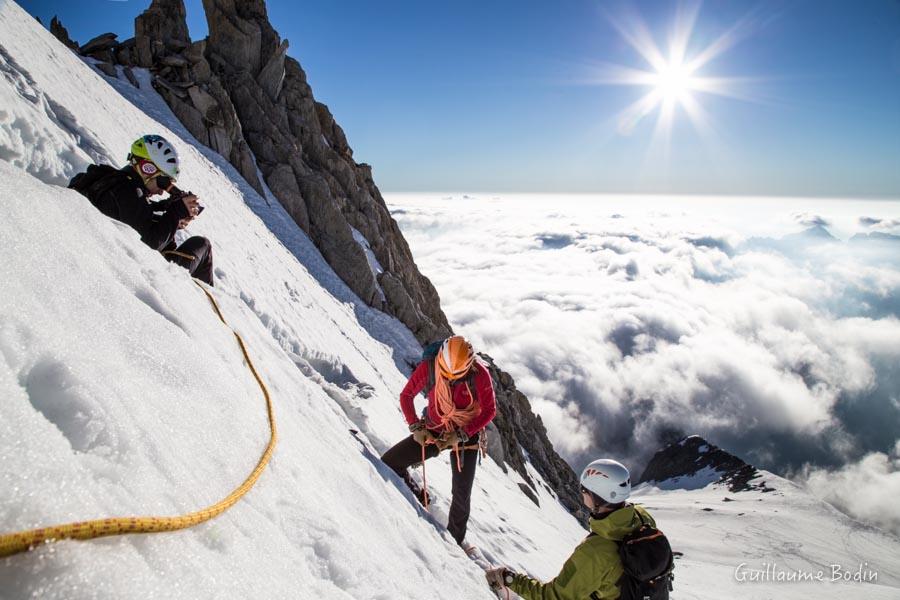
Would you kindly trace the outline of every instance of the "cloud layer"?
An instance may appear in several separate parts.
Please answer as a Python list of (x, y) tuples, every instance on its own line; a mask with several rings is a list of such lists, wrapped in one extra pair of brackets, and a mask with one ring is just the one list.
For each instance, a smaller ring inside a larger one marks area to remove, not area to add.
[(661, 444), (675, 436), (696, 432), (762, 467), (783, 473), (806, 468), (840, 468), (873, 453), (890, 453), (900, 435), (900, 304), (900, 248), (849, 244), (822, 234), (823, 226), (845, 240), (865, 221), (891, 222), (900, 212), (900, 203), (859, 203), (838, 201), (626, 198), (620, 200), (575, 198), (433, 198), (391, 195), (388, 200), (422, 270), (435, 283), (451, 323), (509, 370), (543, 419), (554, 444), (576, 469), (598, 455), (615, 456), (638, 470)]
[(859, 461), (833, 470), (807, 468), (800, 476), (816, 494), (843, 510), (900, 535), (900, 512), (897, 508), (897, 499), (900, 495), (900, 443), (899, 441), (890, 455), (878, 452), (868, 454)]

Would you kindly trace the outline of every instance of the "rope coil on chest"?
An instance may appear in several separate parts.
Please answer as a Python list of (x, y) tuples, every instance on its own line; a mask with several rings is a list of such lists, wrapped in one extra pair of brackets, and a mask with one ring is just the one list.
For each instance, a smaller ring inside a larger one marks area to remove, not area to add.
[(154, 533), (184, 529), (207, 521), (226, 511), (240, 500), (256, 483), (270, 460), (277, 442), (277, 430), (272, 401), (268, 390), (251, 359), (242, 337), (227, 324), (214, 297), (206, 288), (194, 281), (206, 295), (221, 322), (232, 331), (245, 360), (265, 399), (270, 430), (270, 439), (256, 466), (244, 482), (223, 499), (212, 505), (190, 513), (174, 516), (141, 516), (119, 517), (83, 521), (4, 534), (0, 534), (0, 558), (30, 550), (40, 544), (65, 539), (87, 540), (108, 536), (136, 533)]
[(470, 387), (468, 381), (463, 381), (469, 396), (469, 404), (464, 407), (458, 407), (453, 400), (453, 391), (449, 380), (441, 375), (441, 367), (436, 357), (435, 362), (435, 409), (440, 426), (444, 429), (452, 430), (463, 427), (469, 423), (472, 419), (480, 413), (480, 406), (475, 400), (475, 396)]

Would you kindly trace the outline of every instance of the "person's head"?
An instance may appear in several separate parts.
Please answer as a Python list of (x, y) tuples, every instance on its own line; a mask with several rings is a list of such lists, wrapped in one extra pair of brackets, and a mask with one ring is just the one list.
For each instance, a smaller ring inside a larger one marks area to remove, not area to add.
[(582, 501), (591, 513), (604, 513), (621, 507), (630, 495), (631, 489), (630, 473), (626, 467), (617, 461), (609, 459), (599, 459), (590, 463), (583, 471), (580, 478)]
[(474, 362), (475, 357), (473, 349), (470, 343), (463, 336), (453, 336), (444, 341), (437, 355), (437, 364), (440, 371), (440, 375), (447, 380), (457, 380), (464, 376), (468, 373)]
[(180, 162), (176, 149), (164, 138), (157, 135), (144, 135), (136, 140), (132, 145), (128, 159), (130, 164), (142, 179), (148, 191), (152, 195), (168, 190), (178, 177), (180, 173)]

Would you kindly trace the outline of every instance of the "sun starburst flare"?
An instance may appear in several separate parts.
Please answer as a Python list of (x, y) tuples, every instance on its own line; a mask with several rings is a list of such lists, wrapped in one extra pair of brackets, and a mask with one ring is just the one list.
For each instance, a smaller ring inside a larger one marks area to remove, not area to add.
[(704, 67), (732, 47), (748, 34), (749, 17), (740, 21), (709, 44), (688, 54), (699, 10), (699, 3), (679, 6), (668, 41), (667, 54), (662, 51), (642, 19), (635, 14), (615, 16), (610, 15), (609, 19), (624, 41), (634, 49), (646, 63), (645, 68), (631, 68), (618, 65), (607, 65), (593, 75), (591, 82), (595, 84), (636, 86), (646, 88), (647, 92), (617, 114), (616, 129), (622, 135), (630, 135), (644, 119), (656, 113), (656, 121), (653, 132), (653, 141), (668, 147), (676, 114), (683, 113), (702, 136), (709, 137), (713, 131), (709, 115), (700, 102), (701, 95), (716, 95), (745, 100), (754, 100), (751, 95), (740, 90), (741, 85), (752, 81), (747, 78), (711, 77), (703, 74)]

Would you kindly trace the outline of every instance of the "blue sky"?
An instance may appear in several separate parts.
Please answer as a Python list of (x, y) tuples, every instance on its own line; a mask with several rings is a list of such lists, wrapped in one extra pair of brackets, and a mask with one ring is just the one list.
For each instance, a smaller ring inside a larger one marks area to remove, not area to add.
[[(740, 22), (738, 41), (695, 72), (695, 77), (742, 78), (738, 87), (751, 101), (693, 91), (691, 95), (707, 114), (714, 135), (700, 133), (681, 106), (675, 107), (668, 153), (654, 134), (654, 111), (627, 132), (618, 126), (620, 112), (654, 87), (591, 84), (614, 65), (654, 71), (612, 24), (630, 14), (638, 14), (665, 56), (677, 8), (673, 2), (521, 1), (431, 3), (310, 0), (303, 3), (269, 0), (269, 17), (306, 71), (317, 99), (327, 104), (345, 130), (357, 160), (373, 164), (377, 184), (385, 191), (545, 192), (638, 192), (900, 197), (900, 1), (872, 0), (863, 3), (811, 0), (754, 3), (711, 0), (701, 4), (686, 55), (688, 59)], [(133, 20), (150, 2), (95, 0), (56, 2), (40, 0), (21, 3), (46, 22), (56, 13), (79, 43), (105, 31), (119, 32), (122, 39), (133, 35)], [(188, 0), (189, 27), (194, 40), (206, 35), (201, 0)]]

